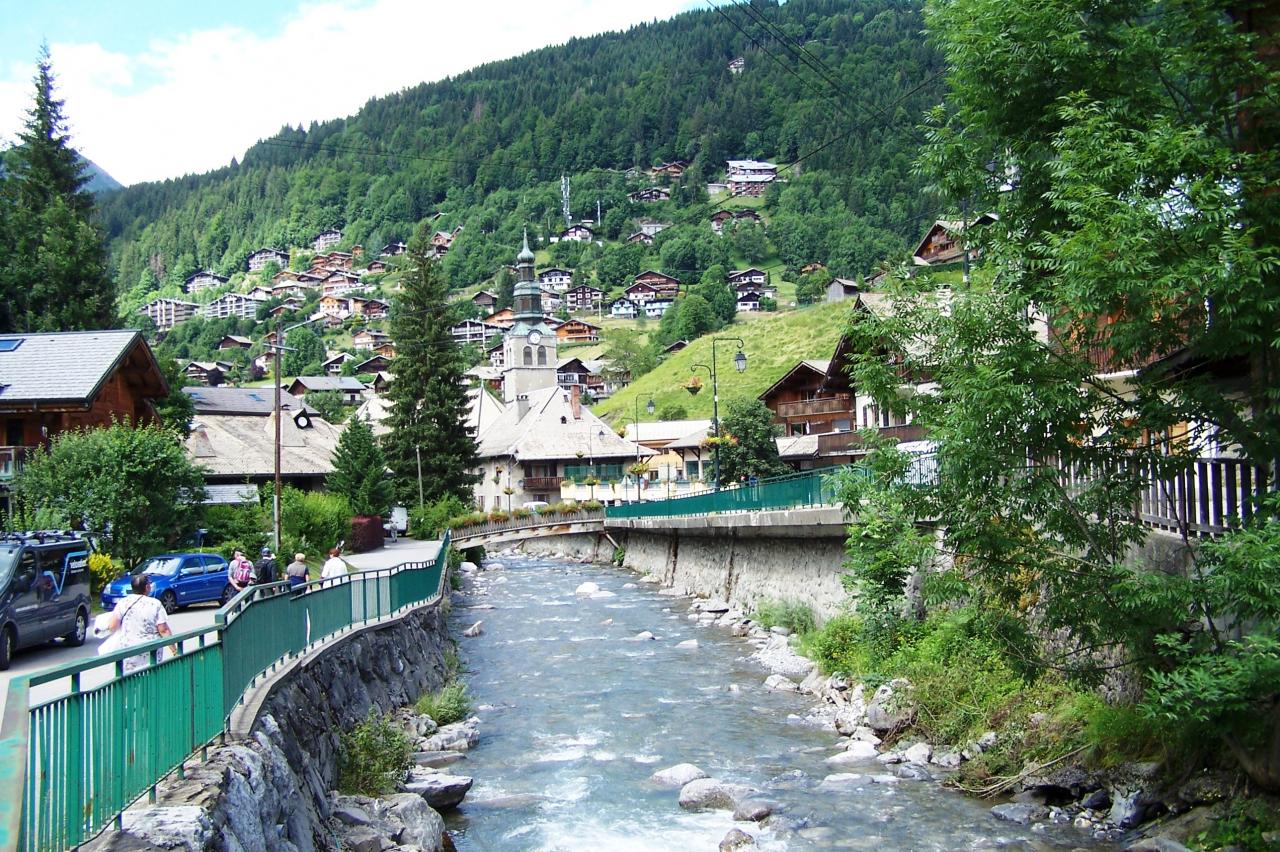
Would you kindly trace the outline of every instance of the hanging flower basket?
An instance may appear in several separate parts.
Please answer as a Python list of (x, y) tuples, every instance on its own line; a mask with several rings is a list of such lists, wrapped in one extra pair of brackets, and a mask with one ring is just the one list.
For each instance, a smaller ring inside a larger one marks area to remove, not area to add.
[(690, 393), (690, 395), (696, 395), (701, 391), (703, 384), (699, 376), (693, 374), (683, 385), (684, 389)]
[(628, 468), (628, 473), (636, 477), (640, 477), (649, 472), (650, 468), (648, 463), (644, 462), (637, 462), (632, 464)]

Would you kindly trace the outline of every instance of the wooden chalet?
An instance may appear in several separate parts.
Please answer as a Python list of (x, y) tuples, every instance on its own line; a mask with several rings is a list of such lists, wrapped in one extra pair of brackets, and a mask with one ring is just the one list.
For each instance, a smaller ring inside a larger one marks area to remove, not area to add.
[(769, 274), (757, 268), (752, 267), (744, 270), (735, 270), (728, 273), (727, 277), (727, 281), (730, 286), (736, 288), (742, 285), (753, 285), (761, 287), (769, 283)]
[(201, 270), (186, 278), (183, 287), (184, 291), (193, 294), (214, 287), (228, 283), (228, 278), (217, 274), (209, 270)]
[(272, 262), (282, 267), (287, 266), (289, 261), (288, 253), (272, 248), (263, 248), (251, 253), (247, 259), (247, 265), (249, 272), (260, 271)]
[(379, 253), (379, 257), (392, 257), (404, 254), (407, 250), (407, 245), (403, 242), (396, 241), (389, 243), (382, 247)]
[(628, 194), (628, 199), (633, 202), (642, 203), (651, 203), (669, 200), (671, 195), (670, 190), (665, 187), (648, 187), (632, 192)]
[(363, 329), (352, 336), (352, 347), (358, 351), (371, 351), (376, 347), (384, 343), (390, 342), (390, 338), (387, 334), (377, 331), (369, 329)]
[(252, 340), (247, 337), (236, 335), (224, 335), (218, 345), (217, 350), (241, 349), (246, 350), (252, 348), (253, 344)]
[(655, 176), (664, 175), (675, 178), (681, 177), (688, 168), (691, 163), (686, 160), (678, 159), (669, 162), (665, 162), (651, 169), (649, 173)]
[(505, 329), (511, 327), (515, 324), (514, 311), (509, 307), (497, 311), (484, 318), (483, 322)]
[(565, 295), (565, 302), (567, 309), (571, 312), (597, 311), (601, 308), (604, 296), (604, 290), (588, 285), (580, 285), (567, 291)]
[[(934, 222), (913, 252), (913, 261), (919, 265), (938, 265), (956, 262), (962, 260), (964, 254), (960, 238), (965, 228), (965, 223), (960, 220), (945, 220), (941, 219)], [(983, 214), (970, 223), (969, 227), (981, 226), (995, 222), (995, 217), (990, 214)]]
[(358, 374), (374, 374), (384, 372), (388, 372), (390, 369), (391, 359), (381, 354), (377, 354), (372, 357), (356, 365), (355, 369)]
[(227, 376), (233, 368), (233, 365), (227, 362), (215, 361), (211, 362), (191, 361), (186, 366), (183, 371), (187, 378), (194, 383), (215, 386), (223, 384)]
[(650, 245), (654, 245), (655, 237), (651, 234), (640, 231), (630, 234), (626, 239), (626, 243)]
[(561, 323), (555, 330), (558, 341), (566, 343), (598, 342), (600, 327), (576, 318)]
[(560, 232), (558, 236), (558, 241), (567, 241), (590, 242), (595, 239), (595, 233), (592, 227), (582, 224), (575, 224)]
[(611, 302), (609, 308), (610, 315), (615, 318), (622, 318), (631, 319), (638, 316), (640, 308), (637, 302), (629, 296), (624, 295)]
[(637, 282), (628, 287), (624, 291), (624, 296), (637, 306), (641, 306), (658, 297), (658, 290), (649, 284)]
[(782, 433), (786, 436), (814, 434), (849, 430), (853, 422), (853, 394), (828, 390), (825, 386), (831, 361), (811, 359), (801, 361), (758, 397), (774, 413), (774, 421), (782, 426)]
[(321, 369), (326, 375), (335, 376), (341, 375), (343, 367), (347, 362), (355, 360), (356, 357), (346, 352), (339, 352), (324, 360), (321, 364)]
[(491, 312), (495, 307), (497, 300), (497, 295), (492, 292), (485, 290), (481, 290), (472, 296), (470, 300), (473, 304), (486, 310)]

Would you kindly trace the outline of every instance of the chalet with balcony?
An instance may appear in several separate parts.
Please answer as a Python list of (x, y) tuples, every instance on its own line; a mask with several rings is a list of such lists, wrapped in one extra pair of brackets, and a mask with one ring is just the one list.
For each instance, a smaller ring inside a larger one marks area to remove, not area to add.
[(404, 254), (407, 250), (407, 245), (403, 242), (396, 241), (383, 246), (379, 254), (380, 257), (394, 257)]
[(736, 57), (729, 62), (727, 67), (730, 73), (735, 75), (740, 74), (745, 70), (745, 57)]
[(295, 297), (286, 298), (286, 299), (279, 304), (272, 308), (268, 312), (271, 317), (279, 317), (283, 314), (301, 309), (303, 302)]
[[(945, 220), (939, 219), (931, 226), (913, 253), (913, 261), (919, 265), (941, 265), (961, 261), (964, 253), (961, 238), (966, 224), (960, 220)], [(996, 221), (992, 214), (983, 214), (970, 223), (969, 227), (986, 225)]]
[(659, 319), (674, 305), (674, 300), (664, 297), (656, 297), (643, 305), (644, 316), (650, 319)]
[(658, 297), (657, 290), (652, 286), (646, 283), (635, 283), (624, 290), (624, 297), (630, 300), (633, 304), (639, 308)]
[(573, 270), (569, 269), (551, 267), (543, 270), (538, 276), (538, 282), (540, 286), (562, 292), (568, 289), (572, 283)]
[(372, 357), (361, 362), (355, 366), (355, 370), (358, 375), (363, 374), (375, 374), (389, 372), (392, 359), (380, 354), (377, 354)]
[(321, 282), (322, 292), (327, 296), (344, 296), (350, 293), (364, 289), (359, 276), (348, 271), (334, 270)]
[(331, 317), (344, 318), (350, 315), (350, 300), (344, 297), (333, 295), (324, 295), (319, 302), (319, 310), (321, 314), (327, 317)]
[(226, 284), (230, 280), (209, 270), (201, 270), (186, 278), (184, 282), (184, 291), (190, 294), (194, 294), (206, 289)]
[(472, 296), (470, 300), (474, 305), (483, 309), (487, 312), (492, 312), (496, 305), (497, 299), (497, 295), (487, 290), (481, 290)]
[(549, 311), (557, 311), (563, 306), (563, 300), (559, 292), (546, 289), (541, 289), (541, 300), (544, 310)]
[(640, 231), (630, 234), (626, 239), (627, 243), (635, 244), (654, 245), (654, 236)]
[(601, 289), (588, 285), (580, 285), (567, 291), (565, 295), (565, 302), (567, 309), (571, 312), (580, 312), (597, 311), (602, 307), (604, 293)]
[(502, 329), (511, 328), (515, 323), (513, 308), (508, 307), (497, 311), (484, 318), (484, 322), (497, 326)]
[(582, 320), (574, 318), (559, 324), (555, 329), (557, 340), (562, 343), (577, 343), (598, 342), (600, 327)]
[(749, 285), (744, 289), (738, 290), (735, 295), (736, 304), (735, 307), (736, 312), (743, 313), (758, 312), (763, 309), (762, 300), (766, 298), (760, 290), (751, 288)]
[(0, 450), (0, 509), (8, 509), (7, 486), (20, 471), (31, 448), (43, 445), (58, 434), (75, 429), (109, 426), (114, 419), (142, 425), (159, 421), (153, 404), (169, 395), (169, 386), (150, 348), (138, 330), (16, 334), (0, 335), (0, 419), (5, 424)]
[(360, 270), (358, 274), (362, 277), (366, 275), (381, 273), (386, 272), (389, 268), (388, 264), (384, 261), (375, 259), (369, 262), (364, 268)]
[(677, 178), (681, 177), (691, 164), (688, 160), (678, 159), (669, 162), (665, 162), (658, 166), (651, 169), (649, 173), (655, 176), (664, 175), (673, 178)]
[(496, 368), (501, 368), (505, 366), (504, 342), (500, 340), (486, 350), (486, 356), (491, 367)]
[(389, 315), (389, 303), (382, 300), (357, 296), (349, 298), (349, 308), (352, 315), (359, 316), (369, 319), (383, 319)]
[(219, 361), (192, 361), (187, 363), (183, 371), (188, 380), (196, 384), (215, 386), (225, 383), (227, 376), (235, 366), (230, 363)]
[(358, 351), (371, 351), (380, 345), (390, 342), (390, 335), (371, 329), (363, 329), (352, 336), (352, 347)]
[(759, 197), (763, 196), (769, 185), (775, 180), (775, 176), (750, 174), (742, 174), (729, 177), (726, 182), (731, 195), (739, 197)]
[(592, 242), (595, 238), (595, 232), (590, 226), (580, 223), (571, 226), (560, 232), (556, 239), (560, 241)]
[[(653, 270), (647, 270), (634, 277), (635, 284), (643, 284), (653, 288), (655, 295), (673, 300), (678, 296), (681, 282), (675, 277)], [(626, 291), (630, 294), (630, 288)]]
[(491, 337), (502, 334), (504, 329), (500, 326), (474, 319), (466, 319), (452, 326), (451, 331), (454, 340), (460, 345), (472, 345), (485, 346)]
[(295, 378), (288, 388), (288, 392), (297, 398), (304, 398), (307, 393), (322, 392), (335, 392), (341, 395), (344, 403), (352, 405), (360, 403), (365, 387), (355, 377), (331, 376), (300, 376)]
[(628, 199), (633, 202), (640, 203), (651, 203), (669, 200), (671, 195), (670, 190), (666, 188), (653, 186), (641, 189), (628, 194)]
[(262, 248), (250, 254), (247, 260), (248, 270), (252, 272), (260, 271), (273, 262), (282, 268), (289, 264), (289, 256), (287, 252), (272, 248)]
[(763, 287), (769, 283), (769, 274), (759, 269), (753, 267), (742, 270), (735, 270), (728, 273), (727, 278), (728, 284), (736, 289), (743, 285), (752, 285), (758, 289)]
[(388, 340), (381, 343), (375, 346), (372, 351), (377, 355), (381, 356), (388, 359), (394, 359), (396, 356), (396, 348), (394, 343)]
[(340, 352), (331, 356), (321, 363), (322, 372), (329, 376), (340, 376), (345, 364), (355, 360), (355, 356), (346, 352)]
[(327, 229), (316, 236), (312, 242), (312, 249), (317, 252), (322, 252), (332, 248), (339, 244), (342, 238), (342, 234), (341, 230), (335, 229)]
[(850, 393), (829, 391), (824, 388), (831, 365), (829, 360), (810, 359), (801, 361), (758, 397), (774, 414), (775, 423), (780, 424), (784, 436), (803, 435), (850, 430), (853, 423), (853, 397)]
[(555, 386), (520, 395), (477, 433), (478, 443), (475, 494), (476, 507), (485, 510), (518, 508), (527, 501), (559, 502), (566, 479), (583, 481), (590, 475), (600, 481), (591, 488), (602, 501), (610, 499), (609, 483), (622, 480), (630, 463), (638, 456), (651, 457), (653, 451), (624, 440), (582, 404), (579, 385), (566, 389)]
[(247, 337), (238, 335), (224, 335), (218, 345), (218, 351), (236, 349), (247, 350), (253, 348), (253, 343), (251, 339)]
[(171, 329), (175, 326), (195, 316), (201, 307), (195, 303), (166, 298), (158, 298), (139, 308), (138, 313), (150, 317), (155, 324), (157, 330), (163, 332)]
[(641, 309), (636, 301), (630, 297), (624, 295), (611, 302), (609, 308), (610, 316), (616, 318), (633, 319), (637, 317)]
[(709, 220), (714, 233), (721, 234), (731, 225), (738, 222), (748, 222), (760, 225), (763, 221), (758, 211), (748, 208), (733, 210), (720, 210), (711, 215)]

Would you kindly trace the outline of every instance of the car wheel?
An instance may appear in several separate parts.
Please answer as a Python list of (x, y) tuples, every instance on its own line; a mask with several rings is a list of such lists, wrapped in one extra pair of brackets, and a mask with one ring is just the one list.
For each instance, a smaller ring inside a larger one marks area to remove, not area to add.
[(167, 614), (173, 614), (178, 608), (176, 596), (172, 590), (167, 590), (161, 594), (159, 599)]
[(10, 665), (15, 647), (14, 634), (13, 629), (10, 627), (0, 630), (0, 670), (8, 670)]
[(63, 637), (64, 643), (71, 647), (81, 647), (85, 642), (88, 631), (88, 614), (83, 608), (77, 611), (75, 623), (71, 631)]
[(219, 603), (224, 606), (235, 596), (236, 592), (235, 588), (231, 584), (227, 584), (224, 588), (219, 599)]

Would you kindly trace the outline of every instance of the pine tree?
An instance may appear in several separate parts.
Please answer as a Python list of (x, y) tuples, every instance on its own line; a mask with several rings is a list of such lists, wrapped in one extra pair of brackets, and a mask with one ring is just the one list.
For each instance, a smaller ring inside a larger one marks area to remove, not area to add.
[(392, 488), (386, 477), (386, 462), (382, 450), (378, 447), (370, 425), (362, 418), (353, 418), (339, 439), (334, 456), (334, 471), (325, 480), (329, 490), (344, 497), (355, 516), (380, 516), (391, 506)]
[(54, 79), (47, 47), (42, 50), (35, 79), (36, 96), (16, 146), (6, 157), (6, 172), (0, 190), (0, 288), (0, 331), (58, 331), (112, 327), (115, 319), (115, 287), (108, 275), (104, 238), (90, 220), (94, 204), (92, 195), (86, 191), (85, 161), (70, 147), (62, 103), (54, 94)]
[(392, 315), (390, 330), (398, 351), (391, 368), (394, 378), (388, 393), (392, 404), (384, 446), (398, 496), (405, 502), (418, 500), (419, 484), (426, 504), (451, 495), (471, 503), (471, 488), (477, 478), (469, 471), (476, 463), (476, 445), (465, 424), (468, 404), (464, 375), (467, 365), (450, 329), (454, 321), (447, 299), (448, 288), (437, 262), (429, 256), (429, 229), (422, 228), (408, 246), (411, 265)]

